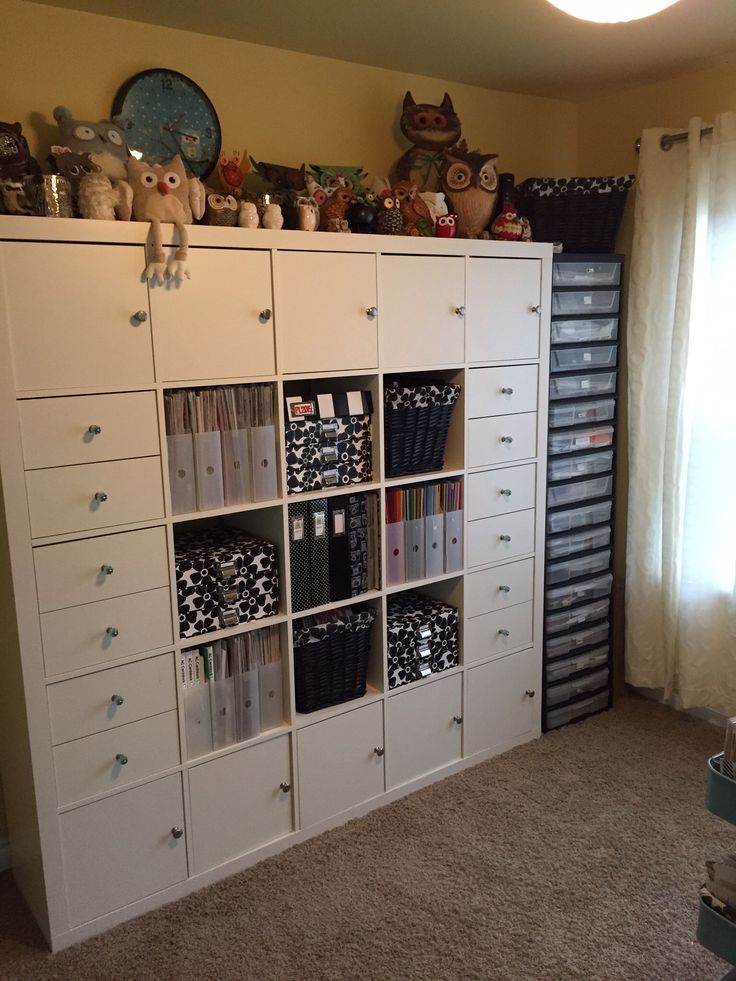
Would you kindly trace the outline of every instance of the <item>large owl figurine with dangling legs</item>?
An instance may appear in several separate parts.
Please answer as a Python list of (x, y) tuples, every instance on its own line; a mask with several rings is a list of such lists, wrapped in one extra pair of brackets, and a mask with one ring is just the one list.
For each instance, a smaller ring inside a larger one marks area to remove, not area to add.
[(487, 230), (496, 201), (498, 181), (495, 166), (497, 154), (484, 154), (474, 151), (468, 151), (464, 141), (455, 148), (445, 151), (442, 173), (442, 189), (446, 195), (452, 212), (457, 216), (457, 236), (463, 238), (476, 239), (481, 237)]

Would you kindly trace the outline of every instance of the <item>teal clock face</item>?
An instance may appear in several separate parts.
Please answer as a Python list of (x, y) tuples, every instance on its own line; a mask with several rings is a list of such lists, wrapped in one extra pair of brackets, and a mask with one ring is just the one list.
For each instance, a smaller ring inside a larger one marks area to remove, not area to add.
[(121, 116), (120, 125), (124, 130), (129, 148), (134, 155), (151, 164), (162, 163), (179, 153), (188, 170), (203, 181), (217, 165), (221, 147), (221, 132), (218, 118), (212, 103), (201, 88), (189, 78), (176, 71), (154, 68), (142, 72), (132, 77), (120, 88), (113, 101), (112, 116)]

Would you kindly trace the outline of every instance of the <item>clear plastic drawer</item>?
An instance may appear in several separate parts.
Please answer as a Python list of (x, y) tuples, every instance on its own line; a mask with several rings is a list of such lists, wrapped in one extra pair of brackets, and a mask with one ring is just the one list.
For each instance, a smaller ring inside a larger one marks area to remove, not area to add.
[[(612, 445), (614, 430), (611, 425), (549, 434), (548, 451), (550, 455), (556, 455), (583, 450), (590, 450), (600, 447)], [(556, 408), (564, 408), (560, 406)]]
[(554, 286), (615, 286), (620, 284), (621, 263), (608, 261), (594, 261), (585, 262), (554, 262), (552, 270), (552, 281)]
[(605, 598), (575, 609), (549, 615), (545, 621), (545, 631), (547, 635), (555, 634), (587, 624), (596, 622), (608, 616), (611, 599)]
[(611, 532), (610, 525), (577, 532), (550, 539), (547, 544), (547, 560), (551, 561), (564, 558), (575, 553), (606, 547), (610, 544)]
[(548, 486), (547, 501), (549, 507), (560, 505), (565, 505), (611, 495), (613, 490), (613, 475), (603, 476), (587, 480), (565, 484)]
[(566, 427), (582, 423), (588, 423), (601, 422), (613, 419), (615, 412), (615, 399), (611, 398), (563, 405), (550, 405), (549, 412), (549, 425), (554, 428)]
[(550, 399), (566, 399), (592, 395), (601, 396), (615, 393), (616, 387), (616, 372), (595, 372), (597, 373), (554, 376), (550, 377)]
[(573, 655), (545, 666), (545, 679), (548, 684), (553, 684), (562, 681), (579, 672), (596, 668), (601, 668), (607, 665), (609, 654), (609, 647), (605, 645), (583, 653)]
[(618, 317), (606, 318), (565, 320), (552, 320), (551, 325), (551, 344), (581, 343), (599, 341), (615, 341), (618, 336)]
[(615, 367), (617, 359), (617, 345), (601, 345), (595, 346), (571, 347), (551, 350), (550, 368), (552, 372), (562, 372), (586, 369), (602, 369)]
[(552, 534), (559, 533), (610, 521), (612, 512), (612, 501), (604, 501), (596, 504), (553, 513), (547, 515), (547, 533)]
[(611, 550), (607, 549), (601, 552), (552, 564), (547, 567), (546, 580), (548, 585), (555, 585), (573, 580), (585, 575), (591, 575), (605, 571), (610, 565)]
[(593, 713), (605, 710), (608, 706), (609, 698), (609, 692), (605, 691), (599, 694), (568, 706), (549, 712), (546, 717), (546, 726), (547, 730), (553, 729)]
[(570, 634), (562, 635), (546, 641), (545, 650), (546, 658), (552, 660), (569, 655), (586, 647), (599, 646), (608, 642), (609, 632), (609, 621), (605, 621)]
[(620, 290), (574, 291), (552, 292), (552, 315), (578, 315), (603, 314), (613, 314), (619, 312)]
[(546, 590), (545, 599), (545, 606), (547, 610), (563, 610), (579, 603), (590, 602), (597, 599), (610, 596), (613, 579), (612, 574), (608, 574), (584, 581)]
[(548, 478), (551, 482), (570, 479), (583, 476), (591, 476), (606, 473), (612, 469), (613, 461), (613, 449), (607, 451), (550, 460), (548, 466)]
[(546, 691), (546, 703), (547, 707), (564, 703), (575, 697), (597, 691), (608, 685), (610, 673), (607, 667), (586, 676), (551, 686)]

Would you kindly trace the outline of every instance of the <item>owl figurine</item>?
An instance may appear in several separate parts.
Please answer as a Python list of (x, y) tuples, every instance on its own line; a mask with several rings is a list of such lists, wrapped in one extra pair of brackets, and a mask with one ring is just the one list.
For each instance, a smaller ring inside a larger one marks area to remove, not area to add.
[(245, 175), (252, 167), (246, 151), (241, 154), (239, 150), (235, 150), (229, 158), (225, 153), (220, 155), (217, 167), (217, 174), (222, 188), (226, 194), (237, 198), (240, 194)]
[(319, 223), (319, 210), (312, 202), (306, 199), (300, 199), (297, 208), (299, 229), (305, 231), (315, 231)]
[(431, 236), (434, 231), (434, 225), (429, 207), (419, 195), (417, 187), (409, 181), (398, 181), (391, 192), (398, 202), (403, 221), (404, 234), (415, 236)]
[(527, 218), (519, 215), (517, 209), (512, 205), (503, 210), (494, 221), (491, 227), (491, 236), (493, 240), (508, 241), (522, 241), (527, 242), (531, 240), (531, 227)]
[(484, 154), (474, 151), (468, 151), (463, 141), (459, 146), (445, 152), (442, 173), (442, 188), (448, 199), (452, 212), (457, 215), (457, 235), (462, 238), (476, 239), (481, 237), (487, 230), (496, 202), (498, 181), (495, 165), (497, 154)]
[(270, 202), (265, 205), (262, 218), (262, 226), (267, 229), (273, 229), (277, 230), (282, 228), (284, 223), (284, 218), (280, 204), (274, 202)]
[(398, 199), (390, 194), (385, 196), (381, 200), (381, 206), (376, 219), (376, 230), (378, 234), (393, 235), (399, 235), (403, 234), (404, 228), (404, 224)]
[(413, 144), (394, 165), (392, 176), (394, 181), (407, 180), (416, 185), (419, 191), (440, 191), (443, 152), (457, 144), (461, 135), (461, 123), (449, 95), (445, 93), (442, 102), (438, 105), (426, 103), (416, 103), (411, 92), (407, 90), (403, 103), (400, 127), (404, 136)]
[(337, 187), (330, 196), (325, 199), (323, 203), (319, 206), (320, 218), (319, 231), (328, 231), (332, 219), (344, 219), (348, 208), (353, 199), (353, 192), (347, 188)]
[(250, 201), (241, 201), (240, 205), (237, 224), (240, 228), (259, 228), (260, 220), (257, 207), (255, 203)]
[(58, 106), (52, 111), (61, 133), (61, 143), (75, 153), (88, 153), (104, 175), (112, 181), (126, 178), (127, 159), (129, 155), (124, 130), (120, 124), (122, 120), (118, 117), (113, 120), (88, 121), (73, 117), (69, 109), (63, 106)]
[[(145, 272), (146, 279), (153, 283), (163, 283), (165, 274), (178, 283), (183, 277), (191, 278), (188, 268), (188, 237), (186, 225), (191, 223), (193, 218), (200, 219), (204, 212), (204, 187), (197, 179), (188, 177), (180, 156), (176, 155), (166, 163), (151, 165), (132, 157), (128, 158), (128, 182), (132, 190), (133, 218), (138, 221), (150, 221), (153, 238), (153, 251)], [(179, 245), (174, 255), (167, 262), (163, 248), (161, 222), (172, 222), (177, 229)]]
[(445, 238), (454, 238), (456, 234), (456, 215), (452, 214), (444, 214), (437, 217), (435, 228), (435, 233), (436, 237)]
[(235, 226), (238, 221), (238, 203), (232, 194), (225, 195), (215, 192), (209, 192), (206, 197), (204, 217), (204, 223), (213, 226)]

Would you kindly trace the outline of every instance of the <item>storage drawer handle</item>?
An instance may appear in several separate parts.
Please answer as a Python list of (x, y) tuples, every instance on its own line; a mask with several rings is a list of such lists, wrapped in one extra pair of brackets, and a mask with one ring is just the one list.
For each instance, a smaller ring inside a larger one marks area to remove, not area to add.
[(144, 310), (139, 310), (133, 314), (132, 319), (140, 324), (146, 322), (148, 318), (148, 313)]
[(174, 838), (178, 840), (183, 837), (184, 832), (182, 828), (175, 826), (171, 828), (171, 833)]
[(264, 324), (268, 323), (271, 319), (272, 315), (272, 310), (267, 308), (260, 311), (259, 316), (259, 320)]
[(524, 694), (530, 698), (534, 698), (536, 693), (534, 689), (527, 689)]
[(530, 308), (530, 312), (537, 314), (541, 313), (541, 304), (535, 304), (537, 305), (532, 305)]
[(454, 717), (453, 715), (453, 720), (457, 725), (461, 725), (463, 721), (463, 717), (455, 715)]
[(220, 578), (233, 578), (237, 573), (237, 564), (233, 561), (227, 561), (220, 563), (219, 570)]
[(111, 697), (111, 703), (117, 706), (123, 705), (124, 701), (124, 697), (119, 694), (113, 694)]
[(511, 489), (505, 488), (499, 491), (500, 494), (506, 497), (511, 497), (512, 493)]
[(222, 611), (221, 617), (222, 627), (231, 627), (237, 625), (239, 622), (239, 616), (237, 611), (231, 610)]
[(512, 395), (514, 391), (514, 389), (510, 387), (502, 387), (501, 389), (501, 393), (505, 395)]
[(510, 635), (510, 630), (503, 628), (498, 629), (498, 634), (503, 637), (509, 637)]
[(510, 436), (502, 436), (500, 441), (503, 443), (507, 444), (511, 444), (513, 442), (513, 438)]
[(112, 638), (115, 638), (119, 636), (119, 628), (112, 626), (108, 626), (106, 629), (106, 635)]
[(87, 433), (93, 436), (101, 434), (102, 430), (99, 425), (93, 424), (88, 427)]
[(115, 755), (115, 761), (122, 766), (123, 765), (127, 765), (128, 761), (128, 757), (125, 754), (119, 753)]
[(94, 500), (99, 503), (107, 502), (108, 496), (106, 492), (99, 491), (94, 494)]
[(365, 312), (368, 319), (373, 319), (378, 315), (378, 310), (376, 306), (373, 306), (366, 308)]
[(419, 636), (423, 641), (427, 641), (431, 638), (432, 634), (430, 626), (427, 624), (418, 627), (417, 631)]
[(291, 785), (288, 781), (284, 781), (279, 784), (282, 793), (289, 793), (291, 789)]
[(337, 438), (339, 431), (339, 423), (334, 419), (333, 421), (319, 421), (317, 424), (317, 435), (328, 438)]
[(499, 537), (501, 542), (506, 542), (510, 543), (511, 541), (511, 536), (506, 534), (501, 534)]
[(464, 318), (465, 314), (465, 308), (464, 306), (460, 306), (455, 308), (454, 307), (454, 311), (457, 316), (461, 318)]
[(507, 585), (500, 585), (499, 587), (499, 591), (501, 591), (505, 593), (509, 593), (511, 588)]
[(385, 753), (385, 748), (383, 747), (374, 747), (373, 751), (376, 756), (379, 757), (383, 757)]
[(319, 452), (322, 463), (333, 463), (338, 462), (339, 454), (336, 446), (325, 445), (327, 446), (321, 446)]
[(108, 564), (103, 564), (100, 568), (101, 573), (107, 576), (114, 574), (114, 567)]
[(239, 598), (239, 592), (237, 587), (231, 587), (227, 589), (221, 589), (220, 592), (221, 602), (231, 605), (237, 602)]
[(322, 472), (322, 482), (324, 486), (334, 486), (339, 484), (339, 474), (337, 469), (329, 469)]

